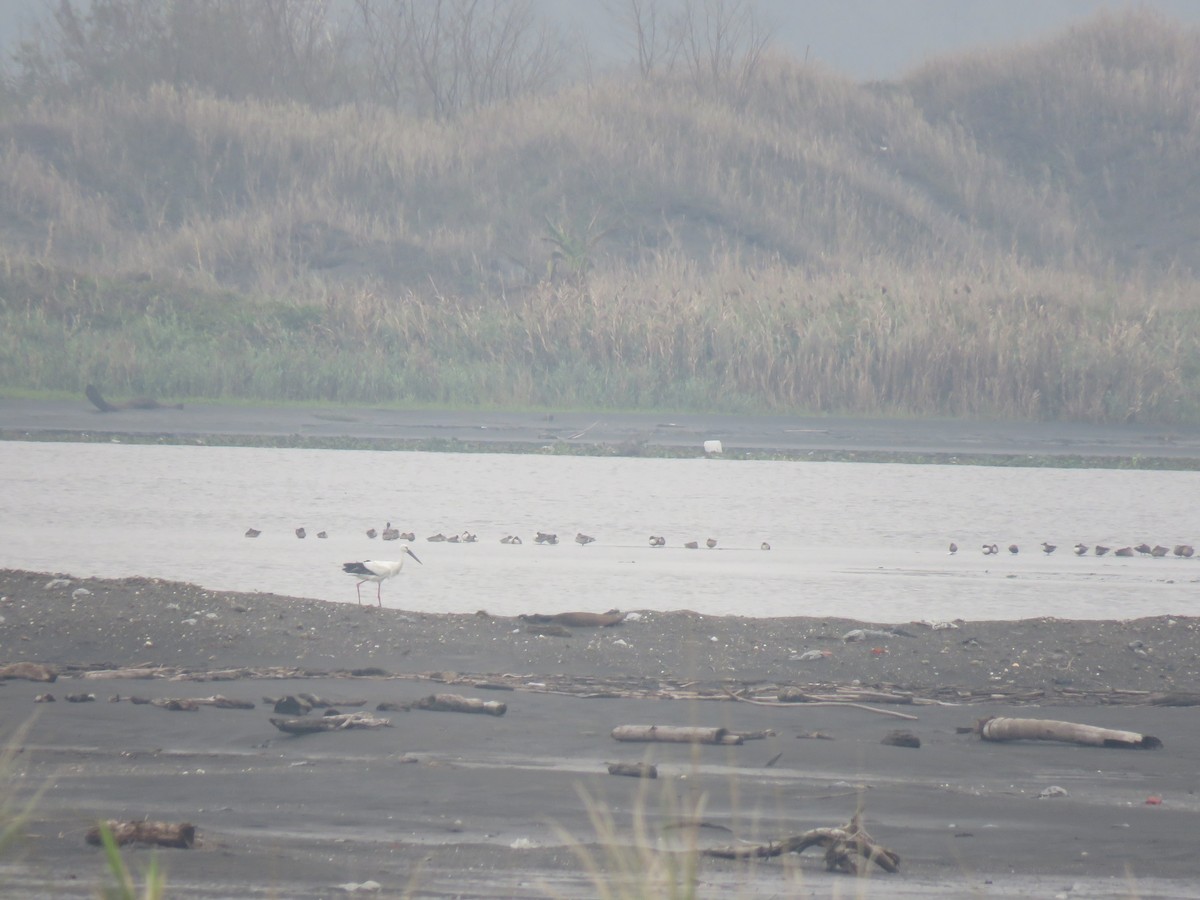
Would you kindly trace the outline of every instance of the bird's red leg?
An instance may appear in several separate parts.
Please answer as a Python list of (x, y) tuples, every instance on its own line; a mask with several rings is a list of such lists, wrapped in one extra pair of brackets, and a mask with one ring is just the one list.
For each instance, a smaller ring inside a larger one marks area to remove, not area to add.
[(380, 608), (382, 604), (381, 601), (381, 587), (382, 581), (377, 584), (377, 603)]
[(361, 607), (361, 587), (362, 581), (359, 581), (356, 585), (356, 589), (358, 596), (358, 602)]

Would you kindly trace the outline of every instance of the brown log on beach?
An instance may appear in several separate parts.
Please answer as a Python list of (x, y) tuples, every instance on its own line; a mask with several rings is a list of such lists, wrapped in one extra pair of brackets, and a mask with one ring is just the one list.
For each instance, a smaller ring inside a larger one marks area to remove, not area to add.
[(270, 722), (279, 730), (293, 734), (302, 734), (363, 728), (391, 727), (390, 720), (362, 712), (356, 712), (312, 718), (290, 718), (270, 717)]
[(722, 727), (701, 727), (642, 725), (622, 725), (614, 728), (610, 734), (616, 741), (633, 742), (662, 742), (718, 744), (742, 744), (742, 738)]
[(533, 624), (556, 624), (571, 627), (608, 627), (619, 624), (625, 619), (627, 614), (616, 610), (611, 610), (605, 613), (575, 612), (567, 612), (555, 614), (523, 614), (519, 616), (520, 620)]
[(440, 693), (430, 695), (415, 702), (412, 708), (432, 711), (436, 711), (486, 714), (496, 716), (503, 716), (507, 710), (506, 704), (499, 701), (487, 701), (476, 698), (468, 698), (456, 694)]
[(58, 674), (48, 666), (29, 662), (18, 662), (0, 666), (0, 680), (19, 679), (41, 682), (55, 682)]
[(856, 814), (849, 824), (834, 828), (814, 828), (797, 835), (760, 845), (720, 847), (710, 848), (701, 851), (707, 856), (725, 859), (746, 859), (775, 857), (787, 853), (799, 853), (811, 846), (820, 846), (826, 849), (825, 861), (827, 870), (863, 876), (869, 873), (871, 862), (890, 873), (898, 873), (900, 860), (898, 853), (877, 844), (861, 825), (860, 816)]
[[(134, 843), (142, 843), (157, 846), (185, 849), (191, 849), (195, 840), (195, 827), (188, 823), (174, 823), (141, 820), (125, 822), (114, 820), (107, 820), (106, 824), (118, 846)], [(101, 846), (100, 826), (96, 825), (89, 829), (85, 838), (88, 845)]]
[(1031, 740), (1045, 740), (1066, 742), (1099, 747), (1137, 749), (1161, 749), (1163, 745), (1160, 739), (1154, 736), (1063, 721), (1004, 717), (988, 717), (978, 721), (973, 729), (983, 740), (994, 741)]
[(647, 763), (607, 763), (608, 774), (613, 775), (653, 779), (657, 779), (657, 766)]

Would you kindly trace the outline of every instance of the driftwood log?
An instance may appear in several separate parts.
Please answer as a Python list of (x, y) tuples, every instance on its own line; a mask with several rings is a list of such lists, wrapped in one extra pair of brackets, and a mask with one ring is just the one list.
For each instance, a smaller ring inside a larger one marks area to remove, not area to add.
[(506, 704), (499, 701), (487, 701), (476, 698), (468, 698), (456, 694), (438, 693), (417, 700), (413, 705), (414, 709), (434, 711), (486, 714), (496, 716), (503, 716), (507, 710)]
[(988, 717), (978, 721), (972, 730), (984, 740), (991, 741), (1036, 740), (1048, 740), (1111, 748), (1144, 749), (1161, 749), (1163, 745), (1157, 737), (1133, 732), (1109, 729), (1071, 722), (1024, 718), (998, 717)]
[(722, 727), (700, 727), (645, 725), (622, 725), (614, 728), (610, 734), (616, 741), (633, 742), (658, 742), (720, 744), (743, 744), (743, 737)]
[(893, 730), (886, 735), (881, 739), (881, 743), (885, 745), (909, 748), (919, 748), (921, 744), (919, 737), (910, 731), (904, 730)]
[(608, 774), (613, 775), (653, 779), (658, 778), (657, 767), (648, 763), (641, 762), (637, 763), (607, 763)]
[[(122, 822), (115, 820), (109, 820), (104, 823), (110, 831), (117, 845), (122, 846), (132, 843), (142, 843), (157, 846), (185, 849), (191, 849), (195, 840), (195, 827), (188, 823), (172, 823), (157, 821), (136, 821)], [(89, 829), (85, 837), (87, 844), (98, 846), (102, 844), (100, 824)]]
[(900, 858), (897, 853), (876, 843), (862, 826), (860, 814), (856, 814), (849, 823), (840, 827), (815, 828), (794, 836), (760, 845), (741, 845), (704, 849), (704, 855), (724, 859), (746, 859), (775, 857), (787, 853), (799, 853), (811, 846), (825, 847), (825, 862), (827, 870), (863, 876), (869, 872), (872, 863), (890, 873), (898, 873)]
[(610, 627), (621, 623), (625, 619), (627, 614), (614, 609), (602, 614), (586, 612), (567, 612), (555, 614), (521, 614), (518, 619), (531, 624), (542, 625), (555, 624), (570, 627)]
[(30, 662), (18, 662), (0, 666), (0, 680), (19, 679), (41, 682), (55, 682), (58, 674), (48, 666)]
[(294, 734), (302, 734), (363, 728), (391, 727), (391, 720), (363, 712), (357, 712), (312, 718), (292, 718), (270, 717), (270, 722), (278, 729), (284, 732)]

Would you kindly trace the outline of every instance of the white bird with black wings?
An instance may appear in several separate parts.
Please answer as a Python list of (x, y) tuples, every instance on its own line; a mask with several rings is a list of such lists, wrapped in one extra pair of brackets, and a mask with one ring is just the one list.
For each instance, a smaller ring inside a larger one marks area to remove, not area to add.
[[(400, 573), (404, 564), (404, 558), (394, 561), (368, 560), (357, 562), (343, 563), (343, 572), (358, 579), (356, 587), (359, 602), (361, 606), (361, 584), (368, 581), (373, 581), (377, 583), (377, 604), (381, 607), (381, 586), (383, 581), (394, 577)], [(402, 552), (416, 560), (420, 564), (421, 560), (407, 547), (403, 547)]]

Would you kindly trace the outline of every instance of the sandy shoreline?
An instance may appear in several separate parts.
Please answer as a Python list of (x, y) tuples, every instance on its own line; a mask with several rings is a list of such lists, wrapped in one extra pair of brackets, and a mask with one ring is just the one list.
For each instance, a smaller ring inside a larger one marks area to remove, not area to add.
[[(187, 820), (199, 829), (194, 850), (160, 850), (177, 896), (345, 897), (348, 885), (379, 882), (379, 896), (484, 897), (595, 896), (577, 847), (605, 856), (578, 789), (613, 814), (621, 843), (631, 841), (636, 817), (654, 833), (687, 817), (664, 798), (703, 803), (701, 828), (665, 828), (672, 841), (691, 833), (701, 846), (767, 840), (845, 821), (861, 799), (874, 837), (902, 855), (901, 872), (860, 885), (824, 871), (819, 852), (753, 864), (703, 859), (699, 896), (977, 896), (1192, 896), (1199, 877), (1190, 828), (1200, 807), (1193, 751), (1200, 729), (1195, 707), (1153, 706), (1153, 699), (1200, 691), (1195, 618), (1167, 617), (1118, 622), (957, 623), (957, 628), (828, 619), (752, 619), (649, 612), (609, 629), (571, 628), (566, 636), (531, 634), (517, 618), (427, 615), (257, 594), (230, 594), (152, 579), (58, 580), (48, 573), (0, 573), (0, 663), (24, 660), (50, 664), (61, 674), (57, 682), (0, 681), (0, 705), (8, 731), (37, 711), (19, 760), (23, 795), (52, 775), (22, 844), (7, 853), (0, 883), (13, 896), (92, 897), (104, 871), (100, 853), (82, 842), (85, 830), (99, 817)], [(368, 711), (445, 691), (507, 703), (504, 717), (413, 711), (384, 712), (392, 727), (292, 737), (273, 728), (265, 698), (304, 691)], [(1163, 751), (1118, 751), (1044, 742), (989, 744), (955, 730), (990, 714), (1069, 720), (1156, 735)], [(617, 724), (706, 725), (771, 735), (733, 747), (617, 743), (608, 734)], [(913, 696), (911, 705), (769, 707), (729, 700), (727, 690), (763, 698), (790, 684), (814, 692), (864, 688)], [(174, 712), (109, 697), (207, 697), (218, 693), (256, 707)], [(661, 771), (657, 782), (609, 776), (606, 762), (642, 760), (648, 752)], [(94, 679), (97, 667), (160, 665), (159, 678)], [(919, 750), (884, 746), (880, 738), (899, 727), (920, 736)], [(235, 668), (254, 670), (226, 682), (169, 679)], [(848, 631), (892, 627), (900, 633), (846, 642)], [(94, 703), (64, 703), (70, 693), (95, 693)], [(1036, 799), (1050, 786), (1064, 787), (1067, 796)], [(48, 691), (58, 703), (33, 703)], [(834, 740), (799, 739), (816, 731)]]

